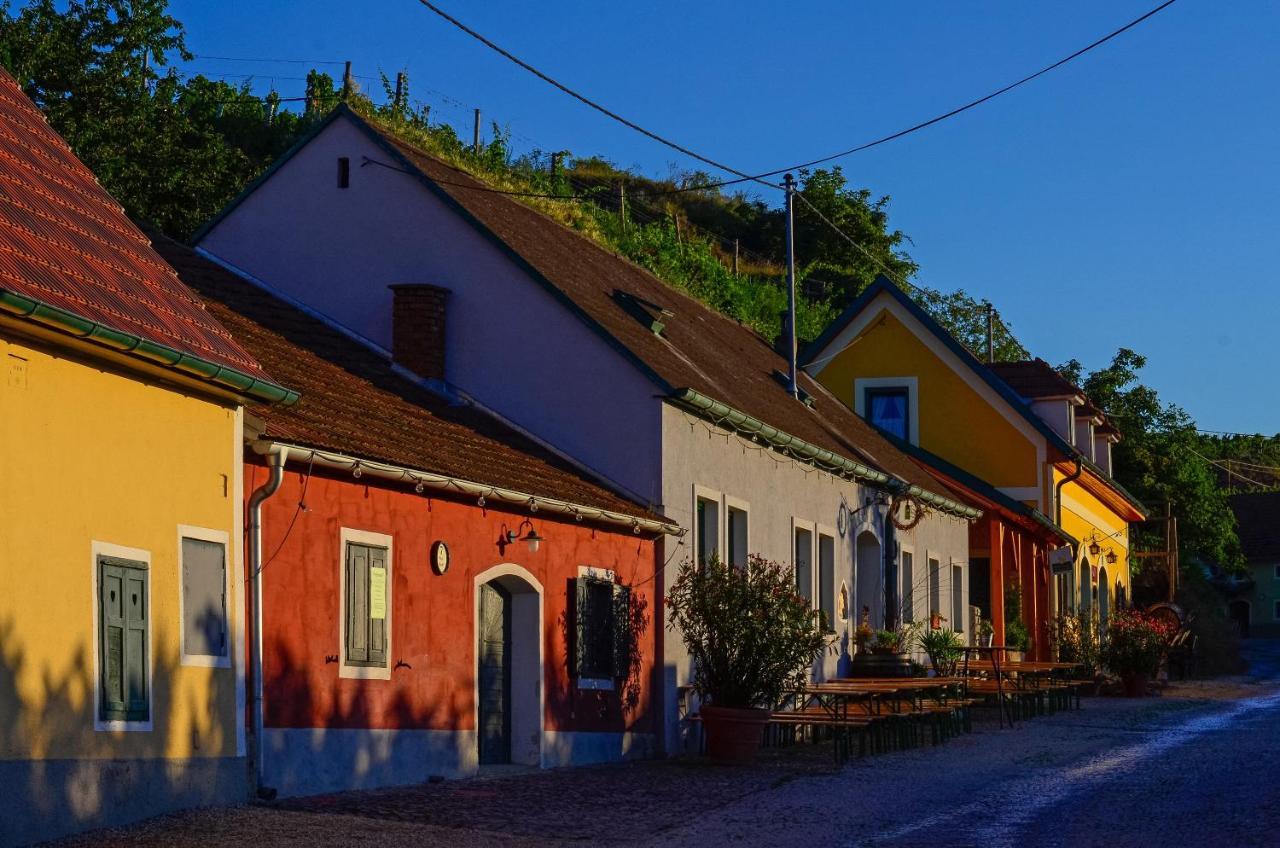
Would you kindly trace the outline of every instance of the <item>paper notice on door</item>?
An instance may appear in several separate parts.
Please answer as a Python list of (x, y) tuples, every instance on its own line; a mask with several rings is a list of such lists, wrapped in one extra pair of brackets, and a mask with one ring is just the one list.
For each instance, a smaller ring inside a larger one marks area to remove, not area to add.
[(386, 569), (382, 567), (371, 567), (369, 571), (370, 575), (370, 618), (376, 620), (386, 620)]

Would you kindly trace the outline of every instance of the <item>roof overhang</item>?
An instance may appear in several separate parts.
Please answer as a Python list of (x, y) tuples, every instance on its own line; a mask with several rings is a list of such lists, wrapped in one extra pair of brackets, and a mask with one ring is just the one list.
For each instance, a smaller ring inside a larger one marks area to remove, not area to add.
[[(1100, 468), (1086, 458), (1078, 457), (1083, 471), (1076, 480), (1077, 484), (1096, 497), (1116, 514), (1128, 522), (1139, 522), (1147, 520), (1149, 512), (1143, 504)], [(1069, 463), (1064, 462), (1056, 466), (1060, 472), (1071, 476), (1075, 471), (1074, 460)]]
[(863, 483), (894, 493), (908, 494), (946, 513), (972, 521), (983, 516), (981, 510), (900, 479), (865, 464), (851, 460), (778, 429), (723, 403), (690, 388), (680, 388), (668, 397), (671, 402), (719, 426), (762, 441), (771, 448), (839, 477)]
[(449, 476), (372, 460), (268, 437), (253, 440), (250, 445), (255, 453), (264, 455), (275, 447), (287, 448), (289, 460), (405, 484), (418, 489), (477, 498), (486, 502), (490, 500), (510, 506), (521, 506), (533, 511), (543, 510), (558, 515), (631, 530), (634, 534), (683, 536), (687, 531), (677, 524), (547, 497)]
[(288, 406), (298, 401), (299, 393), (269, 381), (138, 336), (120, 331), (35, 299), (0, 288), (0, 311), (13, 317), (95, 345), (208, 384), (239, 397), (261, 403)]

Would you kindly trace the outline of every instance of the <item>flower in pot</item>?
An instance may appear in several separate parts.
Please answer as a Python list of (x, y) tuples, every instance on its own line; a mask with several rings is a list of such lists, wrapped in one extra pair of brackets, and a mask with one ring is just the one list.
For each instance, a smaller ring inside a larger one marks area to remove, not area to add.
[(994, 632), (994, 628), (990, 620), (986, 619), (980, 619), (978, 623), (977, 632), (979, 640), (979, 644), (984, 647), (989, 647), (992, 643)]
[(937, 611), (932, 611), (930, 614), (930, 629), (934, 630), (938, 630), (942, 628), (942, 623), (948, 620)]
[(714, 559), (700, 566), (686, 560), (666, 596), (670, 628), (680, 632), (692, 661), (693, 687), (701, 700), (700, 715), (710, 757), (717, 762), (751, 763), (762, 739), (770, 709), (777, 708), (786, 693), (803, 691), (811, 666), (829, 644), (824, 617), (795, 592), (790, 568), (752, 555), (745, 570)]
[(1168, 622), (1139, 611), (1122, 609), (1115, 612), (1109, 620), (1104, 643), (1101, 650), (1101, 662), (1113, 673), (1122, 678), (1127, 697), (1139, 697), (1145, 694), (1147, 681), (1155, 674), (1175, 628)]
[(943, 677), (954, 676), (957, 664), (963, 652), (963, 643), (958, 635), (948, 627), (936, 630), (931, 629), (921, 634), (918, 640), (920, 647), (929, 658), (936, 675)]

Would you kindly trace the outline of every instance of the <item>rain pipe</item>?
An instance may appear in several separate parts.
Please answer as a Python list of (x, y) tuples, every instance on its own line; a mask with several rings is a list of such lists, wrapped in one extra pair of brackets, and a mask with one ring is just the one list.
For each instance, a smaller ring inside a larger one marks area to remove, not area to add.
[(263, 740), (264, 719), (263, 704), (264, 686), (263, 663), (263, 625), (262, 580), (263, 559), (261, 507), (263, 503), (277, 492), (283, 480), (285, 466), (289, 453), (289, 447), (273, 444), (264, 449), (269, 471), (268, 480), (252, 493), (249, 503), (249, 527), (252, 611), (253, 623), (253, 637), (251, 641), (250, 668), (252, 680), (252, 701), (253, 733), (252, 753), (256, 791), (259, 797), (267, 798), (274, 797), (275, 791), (264, 786), (264, 769), (263, 764), (265, 748)]

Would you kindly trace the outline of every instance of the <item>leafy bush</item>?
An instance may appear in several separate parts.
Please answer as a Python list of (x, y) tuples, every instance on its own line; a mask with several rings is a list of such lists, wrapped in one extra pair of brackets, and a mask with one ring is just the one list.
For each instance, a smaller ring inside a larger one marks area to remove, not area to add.
[(1096, 619), (1089, 610), (1060, 616), (1053, 623), (1052, 634), (1057, 652), (1058, 661), (1078, 663), (1084, 667), (1077, 672), (1084, 679), (1092, 679), (1097, 673), (1100, 662), (1100, 647)]
[(686, 560), (666, 597), (670, 615), (669, 628), (680, 632), (693, 662), (693, 687), (700, 697), (717, 706), (741, 708), (773, 707), (785, 692), (805, 687), (810, 666), (823, 652), (829, 640), (822, 614), (811, 609), (807, 601), (795, 592), (791, 568), (753, 555), (744, 570), (714, 559), (701, 567)]
[(1022, 619), (1021, 594), (1019, 587), (1015, 584), (1011, 584), (1005, 590), (1005, 646), (1013, 649), (1023, 651), (1029, 651), (1032, 644), (1031, 634), (1026, 624)]
[(954, 676), (957, 662), (962, 655), (963, 644), (959, 636), (949, 628), (924, 630), (918, 638), (921, 649), (927, 654), (936, 673), (940, 676)]
[(1122, 677), (1139, 674), (1154, 675), (1175, 631), (1174, 627), (1166, 622), (1136, 610), (1118, 610), (1110, 618), (1101, 655), (1102, 662), (1111, 672)]

